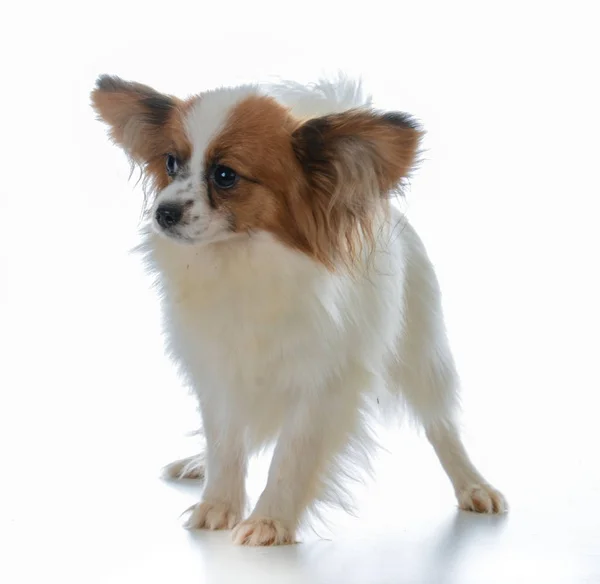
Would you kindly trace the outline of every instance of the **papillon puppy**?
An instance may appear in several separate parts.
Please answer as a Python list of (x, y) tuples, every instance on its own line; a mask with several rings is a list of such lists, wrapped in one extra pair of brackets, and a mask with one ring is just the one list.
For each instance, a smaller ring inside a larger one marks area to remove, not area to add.
[[(206, 91), (185, 100), (112, 76), (100, 76), (92, 95), (93, 107), (110, 129), (110, 136), (145, 173), (151, 192), (141, 248), (160, 286), (168, 351), (197, 395), (207, 447), (202, 457), (178, 461), (166, 470), (173, 477), (206, 477), (202, 500), (190, 510), (188, 528), (233, 529), (234, 543), (256, 546), (294, 543), (300, 521), (319, 502), (344, 502), (344, 478), (367, 468), (373, 441), (369, 421), (383, 394), (400, 399), (386, 401), (407, 409), (422, 426), (453, 486), (461, 509), (484, 513), (503, 513), (507, 508), (504, 497), (483, 478), (469, 459), (457, 430), (458, 380), (443, 321), (438, 283), (422, 242), (392, 201), (413, 168), (423, 130), (409, 114), (375, 110), (358, 83), (342, 77), (308, 86), (288, 82), (270, 86), (250, 85)], [(275, 446), (266, 486), (250, 515), (246, 516), (245, 478), (249, 455), (272, 441)]]

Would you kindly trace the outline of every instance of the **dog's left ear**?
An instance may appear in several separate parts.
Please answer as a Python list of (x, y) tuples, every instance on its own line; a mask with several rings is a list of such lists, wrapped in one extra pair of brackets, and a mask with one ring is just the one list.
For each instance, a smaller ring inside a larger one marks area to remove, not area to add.
[(112, 139), (125, 150), (130, 157), (141, 163), (147, 163), (156, 157), (164, 155), (168, 150), (168, 137), (165, 129), (168, 124), (171, 129), (178, 124), (173, 123), (180, 112), (181, 102), (177, 98), (163, 94), (143, 84), (125, 81), (116, 76), (102, 75), (98, 79), (91, 95), (92, 105), (101, 118), (110, 126)]
[[(423, 133), (417, 123), (406, 114), (396, 112), (382, 113), (363, 108), (312, 119), (300, 125), (292, 135), (293, 148), (312, 186), (320, 190), (322, 194), (332, 196), (337, 201), (339, 197), (344, 198), (344, 193), (353, 193), (357, 196), (367, 196), (371, 193), (386, 194), (395, 187), (406, 177), (414, 163), (418, 145)], [(345, 201), (350, 204), (359, 204), (361, 201)]]
[(382, 204), (387, 195), (397, 187), (413, 166), (422, 132), (416, 122), (409, 115), (398, 113), (380, 113), (364, 107), (344, 112), (311, 119), (298, 125), (292, 132), (292, 147), (304, 173), (307, 188), (301, 189), (296, 206), (297, 224), (302, 227), (304, 239), (309, 242), (313, 255), (332, 269), (340, 260), (348, 265), (353, 263), (362, 247), (362, 242), (374, 243), (372, 218), (374, 213), (385, 208)]

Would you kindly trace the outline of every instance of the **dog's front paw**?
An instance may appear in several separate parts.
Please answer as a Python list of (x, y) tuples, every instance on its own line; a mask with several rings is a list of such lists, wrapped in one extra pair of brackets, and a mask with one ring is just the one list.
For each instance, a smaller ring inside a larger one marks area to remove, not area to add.
[(204, 456), (198, 455), (175, 461), (165, 466), (162, 471), (162, 476), (166, 479), (189, 479), (202, 480), (205, 476)]
[(232, 536), (234, 543), (239, 545), (260, 546), (265, 546), (282, 545), (294, 543), (294, 535), (292, 531), (284, 526), (282, 522), (274, 519), (264, 518), (249, 518), (238, 525), (233, 532)]
[(228, 503), (205, 501), (191, 507), (191, 513), (185, 525), (186, 529), (208, 529), (212, 530), (231, 529), (240, 521), (240, 513), (232, 508)]
[(504, 496), (490, 485), (482, 484), (472, 484), (459, 491), (457, 495), (460, 508), (467, 511), (491, 514), (504, 513), (508, 511), (508, 505)]

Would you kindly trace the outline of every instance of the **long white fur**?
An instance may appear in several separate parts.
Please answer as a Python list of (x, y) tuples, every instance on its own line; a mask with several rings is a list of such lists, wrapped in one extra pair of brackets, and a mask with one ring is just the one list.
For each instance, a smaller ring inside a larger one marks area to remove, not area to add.
[[(201, 169), (203, 150), (225, 121), (232, 105), (257, 87), (214, 90), (195, 105), (188, 119), (188, 132), (194, 148), (191, 177), (184, 185), (177, 183), (158, 194), (155, 204), (192, 198), (198, 221), (187, 234), (197, 242), (188, 246), (162, 236), (152, 226), (145, 230), (143, 249), (160, 285), (168, 350), (199, 397), (206, 442), (206, 483), (202, 501), (193, 510), (187, 525), (210, 528), (235, 527), (234, 541), (255, 545), (293, 542), (298, 524), (317, 500), (344, 502), (344, 476), (358, 476), (368, 465), (368, 455), (373, 443), (369, 429), (370, 405), (376, 392), (386, 391), (402, 400), (421, 423), (455, 489), (461, 507), (493, 512), (506, 510), (504, 498), (487, 483), (472, 465), (459, 438), (456, 423), (458, 399), (457, 374), (445, 334), (437, 279), (419, 237), (398, 210), (377, 226), (377, 249), (355, 274), (333, 273), (301, 253), (288, 248), (266, 233), (228, 239), (226, 226), (213, 224), (201, 183)], [(309, 87), (283, 83), (268, 90), (301, 117), (340, 111), (369, 104), (359, 85), (343, 78)], [(249, 518), (243, 522), (246, 503), (244, 485), (247, 458), (254, 450), (276, 439), (276, 445), (266, 487)], [(168, 471), (173, 475), (186, 474), (180, 461)]]

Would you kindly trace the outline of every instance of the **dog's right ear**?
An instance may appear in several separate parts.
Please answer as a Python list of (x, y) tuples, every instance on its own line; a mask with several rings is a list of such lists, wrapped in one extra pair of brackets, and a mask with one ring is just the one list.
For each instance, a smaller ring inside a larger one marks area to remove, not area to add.
[(99, 117), (110, 126), (110, 133), (114, 142), (123, 148), (132, 159), (140, 163), (148, 163), (172, 150), (172, 143), (178, 141), (178, 134), (183, 134), (183, 126), (181, 122), (181, 101), (174, 97), (162, 94), (143, 84), (125, 81), (116, 76), (102, 75), (96, 80), (96, 86), (91, 95), (92, 104)]

